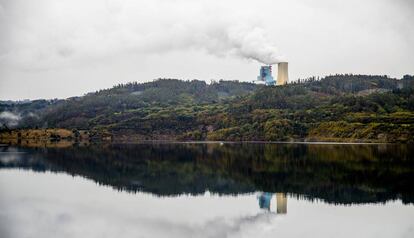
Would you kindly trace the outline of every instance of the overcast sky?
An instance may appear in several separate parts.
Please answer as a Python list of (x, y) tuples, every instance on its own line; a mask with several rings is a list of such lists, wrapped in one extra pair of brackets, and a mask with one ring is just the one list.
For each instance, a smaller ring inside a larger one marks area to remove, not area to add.
[(262, 59), (266, 62), (281, 60), (289, 62), (289, 75), (291, 80), (312, 76), (321, 76), (338, 73), (384, 74), (399, 78), (405, 74), (414, 74), (414, 0), (291, 0), (287, 1), (269, 0), (244, 1), (238, 0), (129, 0), (122, 1), (106, 0), (0, 0), (0, 99), (64, 98), (79, 95), (118, 84), (133, 81), (145, 82), (162, 77), (185, 79), (215, 80), (219, 79), (249, 81), (256, 79), (260, 64), (255, 59)]

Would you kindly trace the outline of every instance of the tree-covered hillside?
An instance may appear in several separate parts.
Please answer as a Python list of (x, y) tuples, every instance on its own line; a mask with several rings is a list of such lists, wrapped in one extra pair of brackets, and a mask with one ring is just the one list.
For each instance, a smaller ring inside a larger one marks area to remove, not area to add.
[[(103, 131), (118, 140), (168, 139), (181, 140), (237, 140), (283, 141), (290, 140), (403, 142), (414, 142), (414, 77), (408, 75), (401, 79), (393, 79), (386, 76), (346, 75), (335, 75), (320, 79), (310, 78), (283, 86), (265, 86), (233, 81), (223, 81), (207, 84), (203, 81), (182, 81), (174, 79), (161, 79), (146, 83), (132, 83), (119, 85), (112, 88), (65, 100), (39, 101), (20, 103), (3, 102), (0, 106), (0, 111), (17, 115), (22, 118), (15, 126), (19, 128), (64, 128), (72, 130), (86, 130)], [(3, 117), (3, 124), (7, 122)]]

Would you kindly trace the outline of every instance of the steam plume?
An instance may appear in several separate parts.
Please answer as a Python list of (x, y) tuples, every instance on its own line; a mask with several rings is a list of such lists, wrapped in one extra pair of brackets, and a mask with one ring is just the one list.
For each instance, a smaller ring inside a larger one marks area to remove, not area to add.
[[(283, 56), (280, 55), (278, 49), (267, 37), (264, 29), (258, 27), (250, 28), (241, 28), (235, 27), (226, 30), (227, 38), (226, 46), (225, 50), (230, 54), (233, 54), (243, 58), (252, 59), (265, 64), (275, 64), (283, 60)], [(217, 50), (222, 50), (219, 48), (211, 49), (210, 48), (210, 52), (216, 53)], [(216, 39), (210, 39), (213, 41)]]
[[(224, 7), (204, 1), (191, 2), (181, 1), (144, 0), (140, 1), (127, 0), (123, 1), (110, 1), (92, 0), (87, 2), (79, 0), (62, 0), (57, 3), (53, 0), (39, 0), (38, 4), (26, 7), (26, 1), (22, 1), (20, 12), (36, 13), (36, 21), (28, 18), (18, 19), (20, 24), (10, 25), (7, 29), (7, 37), (0, 39), (0, 48), (7, 50), (0, 52), (0, 61), (10, 63), (25, 68), (47, 69), (59, 67), (74, 62), (82, 62), (92, 59), (109, 58), (114, 55), (127, 54), (163, 54), (168, 51), (203, 50), (214, 56), (236, 56), (242, 58), (255, 60), (267, 64), (273, 64), (281, 61), (281, 57), (273, 41), (266, 36), (266, 31), (262, 28), (257, 14), (250, 15), (246, 12), (235, 13)], [(4, 8), (6, 22), (13, 22), (17, 19), (7, 17), (15, 15), (14, 8)]]

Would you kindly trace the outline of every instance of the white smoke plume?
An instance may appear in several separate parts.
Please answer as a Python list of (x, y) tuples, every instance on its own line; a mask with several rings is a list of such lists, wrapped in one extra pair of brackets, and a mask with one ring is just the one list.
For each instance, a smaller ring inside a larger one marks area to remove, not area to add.
[[(220, 54), (216, 50), (222, 50), (229, 54), (238, 56), (243, 58), (252, 59), (265, 64), (275, 64), (283, 60), (283, 56), (280, 55), (278, 49), (268, 38), (264, 29), (259, 27), (242, 28), (235, 26), (225, 29), (224, 33), (226, 37), (223, 41), (225, 45), (224, 49), (216, 48), (208, 48), (209, 52), (218, 55)], [(209, 40), (213, 42), (216, 40), (214, 34)], [(201, 46), (204, 42), (200, 42)]]
[[(216, 56), (235, 56), (247, 59), (252, 59), (267, 64), (273, 64), (283, 60), (275, 44), (275, 39), (271, 39), (266, 35), (266, 31), (261, 24), (260, 15), (248, 12), (249, 6), (239, 7), (245, 11), (232, 11), (232, 5), (237, 2), (228, 3), (212, 2), (201, 0), (194, 1), (176, 0), (172, 1), (158, 0), (125, 1), (99, 0), (82, 1), (78, 0), (39, 0), (34, 4), (27, 4), (26, 0), (6, 1), (1, 7), (0, 22), (3, 32), (0, 38), (0, 64), (10, 64), (28, 69), (46, 69), (60, 67), (72, 62), (82, 62), (94, 59), (108, 58), (121, 54), (162, 54), (169, 51), (202, 50)], [(246, 3), (237, 1), (238, 6)]]

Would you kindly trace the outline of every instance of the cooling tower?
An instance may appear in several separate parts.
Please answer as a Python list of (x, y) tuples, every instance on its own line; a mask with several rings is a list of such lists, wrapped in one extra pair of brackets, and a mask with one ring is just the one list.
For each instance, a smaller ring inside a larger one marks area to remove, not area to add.
[(276, 85), (283, 85), (288, 83), (288, 63), (286, 62), (282, 62), (278, 63), (278, 73)]

